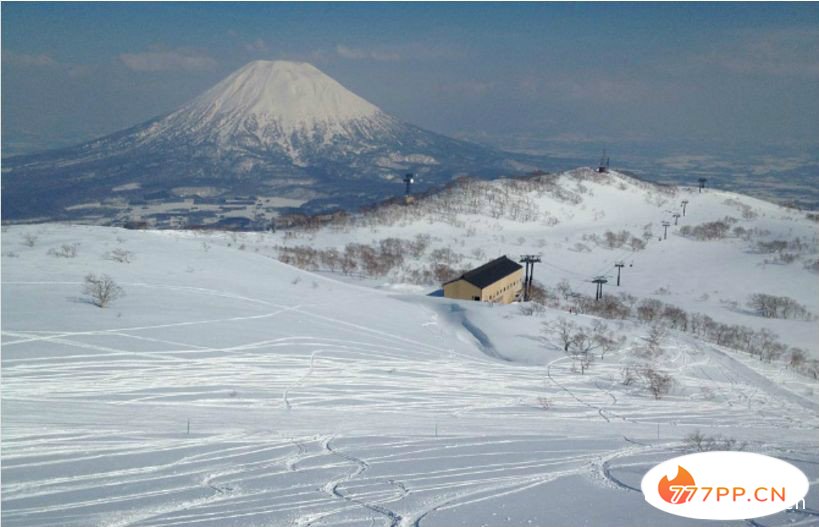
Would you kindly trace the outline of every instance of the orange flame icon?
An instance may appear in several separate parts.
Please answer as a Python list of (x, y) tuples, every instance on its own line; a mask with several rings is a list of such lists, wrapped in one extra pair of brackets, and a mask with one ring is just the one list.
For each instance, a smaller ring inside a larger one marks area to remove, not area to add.
[(661, 479), (658, 485), (658, 492), (662, 499), (671, 504), (679, 504), (688, 502), (692, 498), (696, 488), (693, 476), (683, 467), (678, 465), (678, 472), (675, 478), (669, 481), (666, 475)]

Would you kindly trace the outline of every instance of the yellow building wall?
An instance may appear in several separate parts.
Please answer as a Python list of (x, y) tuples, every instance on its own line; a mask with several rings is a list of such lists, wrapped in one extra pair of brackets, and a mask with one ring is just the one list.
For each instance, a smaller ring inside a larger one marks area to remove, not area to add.
[(522, 282), (524, 273), (523, 269), (520, 269), (498, 281), (488, 286), (482, 290), (482, 301), (493, 302), (508, 304), (512, 302), (521, 290), (523, 286)]
[(521, 269), (492, 284), (481, 290), (481, 289), (464, 280), (458, 280), (444, 285), (444, 297), (449, 298), (468, 300), (474, 300), (477, 296), (481, 301), (502, 303), (506, 304), (511, 303), (522, 289), (523, 273), (523, 269)]
[(472, 284), (463, 280), (458, 280), (444, 285), (444, 296), (448, 298), (467, 300), (474, 300), (474, 297), (481, 297), (481, 290)]

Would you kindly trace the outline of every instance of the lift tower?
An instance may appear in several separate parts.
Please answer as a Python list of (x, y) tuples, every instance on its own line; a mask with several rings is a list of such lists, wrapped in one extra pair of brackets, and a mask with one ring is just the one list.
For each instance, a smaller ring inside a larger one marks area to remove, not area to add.
[(609, 158), (606, 154), (605, 148), (604, 150), (599, 163), (596, 171), (599, 173), (607, 173), (609, 170)]
[(603, 284), (607, 283), (608, 281), (604, 276), (599, 276), (592, 280), (592, 282), (597, 284), (597, 287), (595, 299), (597, 301), (602, 298), (602, 288)]
[(617, 280), (616, 284), (619, 288), (620, 285), (621, 279), (621, 269), (625, 266), (624, 262), (621, 261), (614, 264), (617, 269)]
[(526, 264), (523, 288), (524, 294), (524, 301), (530, 300), (533, 275), (534, 264), (542, 261), (539, 255), (522, 255), (520, 261), (522, 263)]

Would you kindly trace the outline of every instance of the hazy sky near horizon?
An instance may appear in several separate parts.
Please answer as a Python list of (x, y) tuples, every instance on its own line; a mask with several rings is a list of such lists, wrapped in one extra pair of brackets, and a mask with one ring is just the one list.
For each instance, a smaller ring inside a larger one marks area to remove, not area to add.
[(282, 59), (308, 61), (387, 112), (432, 131), (461, 136), (511, 137), (526, 134), (559, 140), (602, 143), (661, 141), (670, 144), (731, 144), (815, 148), (819, 139), (819, 4), (730, 3), (726, 4), (529, 4), (465, 3), (453, 4), (345, 4), (20, 3), (2, 3), (2, 126), (4, 149), (28, 151), (71, 144), (126, 128), (174, 109), (252, 59)]

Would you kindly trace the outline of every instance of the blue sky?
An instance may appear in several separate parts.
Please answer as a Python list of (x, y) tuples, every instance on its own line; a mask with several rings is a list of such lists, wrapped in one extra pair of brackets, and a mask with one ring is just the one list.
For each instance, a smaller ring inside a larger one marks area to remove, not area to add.
[(619, 4), (425, 4), (335, 4), (19, 3), (2, 3), (2, 128), (5, 153), (67, 145), (122, 129), (174, 109), (232, 71), (253, 59), (291, 59), (311, 62), (355, 92), (398, 117), (434, 131), (515, 147), (517, 140), (570, 146), (574, 152), (581, 145), (640, 148), (661, 143), (672, 153), (690, 153), (701, 145), (769, 151), (773, 147), (816, 152), (819, 126), (819, 4)]

